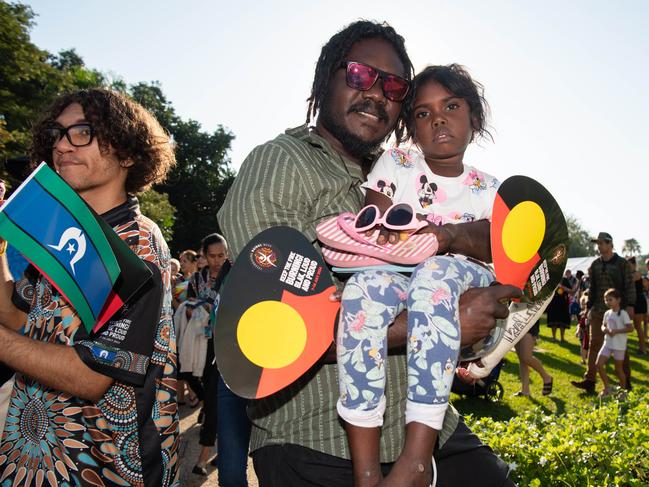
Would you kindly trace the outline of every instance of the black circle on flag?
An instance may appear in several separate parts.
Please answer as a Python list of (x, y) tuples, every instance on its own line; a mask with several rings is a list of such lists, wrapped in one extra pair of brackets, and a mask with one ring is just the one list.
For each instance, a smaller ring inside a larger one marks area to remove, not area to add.
[(217, 314), (214, 339), (215, 353), (219, 370), (225, 382), (232, 391), (245, 398), (261, 398), (274, 393), (290, 384), (307, 371), (332, 344), (335, 318), (340, 304), (328, 299), (335, 288), (331, 276), (321, 257), (305, 236), (291, 227), (273, 227), (262, 232), (252, 239), (241, 252), (225, 281)]

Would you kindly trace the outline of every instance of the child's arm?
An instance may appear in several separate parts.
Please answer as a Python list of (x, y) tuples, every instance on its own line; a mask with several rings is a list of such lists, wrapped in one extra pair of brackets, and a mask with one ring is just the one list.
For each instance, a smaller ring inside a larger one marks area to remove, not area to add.
[(490, 239), (490, 222), (487, 220), (480, 220), (476, 221), (456, 224), (445, 224), (440, 226), (432, 224), (419, 231), (422, 233), (433, 233), (437, 237), (439, 244), (438, 254), (447, 253), (447, 252), (460, 254), (480, 260), (487, 263), (492, 261)]
[(623, 310), (621, 311), (622, 315), (623, 321), (625, 324), (625, 328), (622, 328), (617, 330), (616, 329), (614, 334), (625, 333), (629, 333), (633, 331), (634, 330), (633, 321), (632, 323), (630, 316), (625, 312), (627, 311)]
[(619, 328), (616, 330), (611, 330), (609, 334), (609, 335), (613, 336), (614, 335), (618, 335), (621, 333), (631, 333), (633, 330), (633, 322), (628, 322), (624, 328)]
[(386, 195), (367, 188), (365, 198), (365, 206), (372, 204), (377, 206), (381, 212), (382, 215), (393, 203), (392, 199), (387, 196)]
[(625, 328), (614, 330), (609, 334), (611, 335), (616, 335), (622, 333), (630, 333), (634, 331), (634, 327), (632, 321), (628, 323), (627, 322)]

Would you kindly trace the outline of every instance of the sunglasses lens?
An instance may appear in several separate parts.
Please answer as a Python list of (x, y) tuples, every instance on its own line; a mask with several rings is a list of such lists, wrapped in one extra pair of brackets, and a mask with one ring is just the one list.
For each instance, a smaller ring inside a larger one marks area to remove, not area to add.
[(355, 228), (363, 228), (371, 226), (374, 222), (376, 220), (377, 212), (375, 207), (370, 206), (363, 209), (358, 215), (355, 224)]
[(395, 226), (404, 226), (409, 224), (412, 220), (413, 214), (411, 206), (406, 204), (401, 204), (393, 207), (390, 211), (386, 216), (385, 220), (388, 225)]
[(386, 76), (383, 80), (383, 91), (386, 98), (393, 101), (402, 101), (405, 97), (407, 95), (409, 86), (407, 80), (394, 76)]
[(354, 89), (365, 91), (369, 90), (377, 80), (378, 74), (372, 67), (351, 61), (347, 66), (347, 82), (348, 86)]

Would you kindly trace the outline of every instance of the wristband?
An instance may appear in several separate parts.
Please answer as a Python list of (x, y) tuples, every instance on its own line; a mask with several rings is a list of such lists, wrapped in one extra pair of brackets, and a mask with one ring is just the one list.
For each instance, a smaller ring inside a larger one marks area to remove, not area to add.
[(8, 242), (5, 240), (3, 240), (0, 244), (0, 256), (5, 254), (7, 249)]

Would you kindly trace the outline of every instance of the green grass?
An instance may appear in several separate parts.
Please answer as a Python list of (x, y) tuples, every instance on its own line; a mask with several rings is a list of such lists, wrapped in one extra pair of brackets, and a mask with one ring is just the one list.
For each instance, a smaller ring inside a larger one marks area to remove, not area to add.
[[(451, 398), (452, 403), (461, 414), (479, 418), (488, 416), (496, 420), (503, 421), (539, 406), (547, 414), (561, 414), (574, 411), (577, 407), (589, 404), (599, 404), (597, 396), (587, 394), (569, 384), (571, 380), (581, 380), (586, 367), (580, 363), (580, 350), (578, 340), (574, 335), (576, 328), (574, 322), (565, 335), (566, 342), (552, 341), (551, 332), (544, 320), (541, 324), (541, 334), (535, 348), (535, 356), (541, 360), (547, 372), (553, 376), (553, 393), (549, 396), (541, 396), (542, 379), (536, 372), (530, 369), (530, 397), (512, 397), (514, 393), (520, 389), (518, 357), (514, 351), (507, 353), (499, 379), (505, 390), (503, 400), (498, 404), (491, 403), (481, 398), (467, 398), (453, 394)], [(649, 355), (638, 355), (638, 345), (637, 336), (635, 331), (629, 335), (628, 348), (630, 353), (633, 388), (639, 392), (649, 392)], [(612, 385), (618, 383), (614, 373), (612, 359), (607, 367)], [(598, 392), (603, 387), (598, 377)]]

